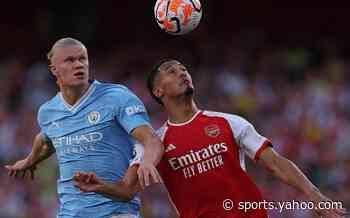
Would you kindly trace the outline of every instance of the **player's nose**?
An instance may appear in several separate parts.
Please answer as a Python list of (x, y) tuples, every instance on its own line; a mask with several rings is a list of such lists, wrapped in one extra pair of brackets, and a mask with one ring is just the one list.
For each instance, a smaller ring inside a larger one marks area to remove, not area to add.
[(179, 74), (180, 74), (180, 79), (185, 80), (185, 79), (191, 81), (192, 81), (192, 79), (189, 73), (185, 70), (181, 70)]
[(75, 60), (74, 63), (73, 62), (75, 68), (83, 68), (84, 66), (84, 65), (81, 61), (77, 60)]

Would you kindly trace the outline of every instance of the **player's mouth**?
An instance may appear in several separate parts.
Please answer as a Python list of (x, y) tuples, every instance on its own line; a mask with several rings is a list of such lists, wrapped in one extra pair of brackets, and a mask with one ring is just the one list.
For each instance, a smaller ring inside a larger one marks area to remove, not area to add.
[(84, 78), (85, 74), (84, 72), (77, 72), (73, 74), (75, 75), (74, 76), (78, 78)]

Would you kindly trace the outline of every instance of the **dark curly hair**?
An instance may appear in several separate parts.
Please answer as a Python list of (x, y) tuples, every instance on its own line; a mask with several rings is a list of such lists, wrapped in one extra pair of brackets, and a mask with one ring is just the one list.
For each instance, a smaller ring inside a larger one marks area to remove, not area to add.
[(153, 67), (149, 74), (148, 73), (147, 84), (148, 90), (154, 100), (158, 103), (162, 105), (163, 105), (163, 103), (159, 97), (155, 96), (153, 92), (154, 88), (154, 82), (157, 76), (160, 71), (160, 66), (161, 66), (165, 63), (174, 61), (178, 61), (177, 60), (170, 58), (165, 58), (160, 61), (155, 65)]

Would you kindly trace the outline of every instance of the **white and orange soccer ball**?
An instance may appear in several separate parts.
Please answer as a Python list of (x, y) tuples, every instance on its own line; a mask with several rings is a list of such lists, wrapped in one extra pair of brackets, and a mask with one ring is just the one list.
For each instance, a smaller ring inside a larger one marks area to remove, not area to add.
[(190, 32), (196, 28), (200, 22), (202, 15), (202, 8), (201, 4), (199, 0), (157, 0), (154, 10), (155, 17), (157, 22), (161, 29), (170, 34), (175, 35), (180, 35), (185, 34)]

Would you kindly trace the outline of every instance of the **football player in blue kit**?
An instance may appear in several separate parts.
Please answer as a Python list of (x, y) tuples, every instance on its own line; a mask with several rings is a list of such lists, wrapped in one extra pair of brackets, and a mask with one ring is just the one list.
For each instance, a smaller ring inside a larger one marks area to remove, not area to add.
[(151, 127), (147, 112), (142, 102), (129, 90), (125, 86), (98, 82), (89, 80), (89, 63), (87, 49), (80, 41), (72, 38), (64, 38), (57, 41), (48, 54), (49, 68), (56, 78), (60, 91), (55, 96), (40, 107), (38, 114), (38, 121), (41, 131), (34, 139), (32, 151), (26, 158), (6, 167), (11, 177), (24, 177), (27, 172), (33, 177), (36, 165), (56, 152), (59, 167), (58, 190), (60, 205), (57, 218), (100, 218), (123, 217), (139, 217), (140, 200), (138, 195), (134, 196), (131, 201), (114, 201), (99, 194), (82, 192), (74, 186), (73, 177), (76, 172), (93, 172), (106, 181), (114, 182), (122, 179), (133, 158), (133, 151), (135, 143), (141, 143), (145, 149), (144, 157), (140, 164), (138, 175), (141, 187), (162, 181), (155, 167), (160, 160), (163, 153), (163, 147), (160, 140)]

